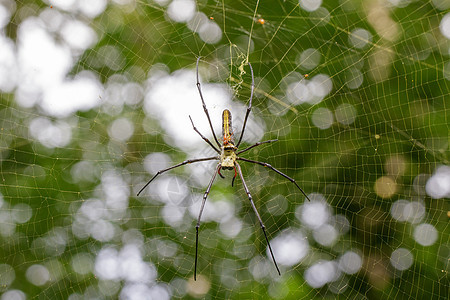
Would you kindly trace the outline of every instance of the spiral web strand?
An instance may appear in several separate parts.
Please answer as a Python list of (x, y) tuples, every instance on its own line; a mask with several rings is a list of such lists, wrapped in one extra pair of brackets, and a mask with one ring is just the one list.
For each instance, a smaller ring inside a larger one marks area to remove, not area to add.
[[(380, 299), (448, 299), (450, 166), (449, 157), (450, 4), (447, 0), (417, 1), (237, 1), (27, 1), (0, 1), (0, 94), (0, 254), (0, 299), (74, 299), (101, 298), (143, 299), (200, 298), (229, 299), (292, 299), (334, 297)], [(220, 142), (222, 110), (232, 111), (235, 139), (239, 139), (252, 87), (249, 61), (256, 79), (252, 106), (240, 147), (241, 151), (260, 141), (270, 141), (241, 154), (245, 159), (267, 163), (295, 180), (311, 201), (291, 182), (262, 165), (240, 161), (241, 171), (265, 227), (267, 242), (239, 176), (231, 187), (234, 171), (221, 171), (225, 178), (216, 177), (201, 218), (196, 282), (193, 278), (197, 219), (204, 193), (216, 169), (217, 160), (187, 164), (157, 176), (137, 198), (136, 194), (157, 172), (187, 160), (217, 155), (204, 139), (215, 142), (196, 87), (196, 62), (199, 57), (199, 75), (212, 126)], [(271, 249), (281, 276), (273, 266)]]

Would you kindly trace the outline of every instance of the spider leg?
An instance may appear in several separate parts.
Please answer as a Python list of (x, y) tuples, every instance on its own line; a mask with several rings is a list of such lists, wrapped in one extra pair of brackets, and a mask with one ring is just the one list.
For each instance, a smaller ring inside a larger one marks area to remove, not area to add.
[(250, 68), (252, 80), (251, 91), (248, 108), (247, 107), (246, 114), (244, 120), (243, 126), (238, 143), (237, 142), (236, 147), (239, 147), (240, 143), (241, 143), (242, 139), (245, 129), (249, 114), (250, 114), (252, 106), (252, 101), (254, 90), (254, 85), (255, 87), (254, 80), (254, 76), (252, 67), (249, 61), (248, 64)]
[(235, 179), (237, 176), (237, 171), (235, 166), (234, 168), (235, 172), (234, 176), (232, 180), (231, 186), (232, 186), (233, 188)]
[[(233, 178), (232, 179), (231, 186), (233, 187), (235, 179), (237, 176), (236, 166), (235, 168), (234, 166), (235, 173)], [(221, 178), (225, 178), (225, 176), (223, 176), (220, 172), (222, 167), (220, 165), (218, 171), (219, 172), (217, 172)]]
[(253, 209), (259, 221), (260, 225), (265, 237), (269, 250), (275, 266), (277, 270), (279, 275), (281, 276), (281, 274), (275, 259), (273, 253), (270, 243), (265, 230), (265, 225), (264, 225), (260, 216), (252, 199), (252, 197), (247, 186), (245, 181), (239, 164), (236, 161), (235, 166), (236, 168), (242, 181), (243, 185)]
[(200, 135), (202, 139), (210, 145), (216, 152), (220, 154), (220, 150), (217, 149), (207, 138), (203, 136), (200, 132), (195, 126), (190, 115), (189, 116), (190, 120), (192, 124), (194, 130)]
[(278, 139), (273, 139), (275, 140), (268, 140), (260, 142), (258, 142), (251, 146), (237, 152), (236, 151), (236, 155), (238, 155), (247, 151), (253, 148), (263, 144), (274, 142), (278, 141)]
[(224, 176), (220, 173), (221, 169), (221, 166), (219, 166), (218, 173), (219, 175), (222, 179), (226, 177)]
[(200, 96), (205, 114), (206, 114), (209, 124), (215, 140), (217, 144), (219, 147), (220, 148), (221, 146), (215, 134), (210, 117), (204, 100), (201, 89), (201, 85), (199, 79), (198, 67), (200, 58), (199, 56), (196, 63), (196, 78), (197, 82), (196, 83)]
[(180, 163), (165, 169), (160, 170), (143, 186), (137, 194), (138, 197), (142, 191), (159, 175), (165, 172), (178, 167), (188, 164), (192, 163), (197, 162), (212, 160), (219, 160), (219, 157), (217, 156), (212, 156), (214, 157), (200, 158), (196, 159), (192, 159), (186, 160)]
[(219, 163), (215, 171), (207, 188), (204, 194), (202, 202), (201, 207), (196, 226), (196, 246), (195, 255), (194, 276), (194, 280), (196, 280), (197, 265), (198, 255), (198, 239), (199, 231), (200, 221), (208, 195), (210, 192), (211, 188), (216, 176), (221, 168), (221, 164)]
[(309, 201), (310, 201), (309, 197), (307, 195), (300, 186), (296, 183), (295, 179), (292, 178), (283, 173), (270, 165), (270, 164), (263, 162), (256, 161), (244, 158), (238, 157), (235, 159), (261, 165), (265, 167), (267, 167), (272, 170), (284, 177), (290, 181), (295, 184), (295, 185)]

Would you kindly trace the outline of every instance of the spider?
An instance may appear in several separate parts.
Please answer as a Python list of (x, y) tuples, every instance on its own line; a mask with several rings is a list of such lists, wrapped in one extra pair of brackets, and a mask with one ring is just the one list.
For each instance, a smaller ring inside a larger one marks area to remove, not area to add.
[(310, 200), (301, 187), (297, 184), (295, 180), (265, 162), (257, 161), (237, 156), (257, 146), (278, 141), (277, 139), (258, 142), (242, 150), (238, 150), (242, 140), (246, 126), (248, 118), (252, 108), (252, 101), (254, 90), (254, 78), (252, 66), (248, 61), (252, 79), (251, 93), (242, 128), (238, 142), (235, 144), (232, 126), (232, 119), (231, 112), (226, 108), (222, 114), (222, 132), (223, 140), (221, 144), (215, 134), (209, 114), (203, 96), (199, 79), (198, 68), (200, 57), (196, 61), (196, 84), (209, 125), (217, 147), (196, 128), (190, 115), (189, 117), (194, 131), (196, 131), (204, 141), (216, 151), (218, 155), (209, 157), (193, 159), (189, 159), (168, 168), (160, 170), (143, 186), (137, 194), (138, 197), (144, 189), (159, 175), (165, 172), (187, 164), (212, 160), (218, 160), (219, 162), (204, 194), (196, 226), (196, 244), (194, 270), (194, 280), (196, 280), (198, 255), (198, 242), (200, 222), (207, 198), (217, 174), (224, 179), (221, 170), (234, 170), (234, 176), (232, 180), (232, 187), (238, 174), (242, 182), (245, 191), (256, 216), (259, 222), (269, 249), (274, 264), (279, 275), (281, 274), (273, 253), (269, 240), (267, 236), (265, 227), (254, 203), (251, 194), (245, 181), (238, 161), (247, 162), (260, 165), (269, 168), (290, 181), (295, 185), (308, 200)]

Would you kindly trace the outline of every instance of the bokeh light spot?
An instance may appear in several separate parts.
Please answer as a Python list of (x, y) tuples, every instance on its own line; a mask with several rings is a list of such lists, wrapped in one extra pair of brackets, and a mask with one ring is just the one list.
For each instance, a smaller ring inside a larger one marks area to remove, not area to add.
[(404, 174), (407, 168), (407, 162), (404, 156), (395, 154), (390, 156), (386, 159), (384, 166), (384, 168), (387, 174), (392, 176), (395, 178)]
[(53, 122), (46, 118), (42, 117), (38, 117), (31, 121), (29, 127), (30, 135), (35, 138), (41, 143), (48, 148), (63, 147), (67, 145), (71, 141), (72, 134), (70, 125), (63, 121), (59, 121)]
[(362, 257), (358, 254), (352, 251), (348, 251), (342, 255), (339, 259), (338, 265), (340, 269), (344, 272), (348, 274), (354, 274), (358, 272), (361, 269), (363, 260), (362, 261)]
[(413, 254), (408, 250), (404, 248), (398, 248), (392, 252), (390, 259), (390, 261), (393, 267), (398, 270), (403, 271), (409, 269), (412, 265), (414, 260), (413, 258)]
[(214, 22), (210, 21), (208, 21), (200, 25), (199, 31), (199, 35), (201, 39), (205, 42), (209, 44), (215, 44), (219, 42), (221, 40), (222, 36), (222, 31), (220, 27)]
[[(275, 238), (271, 241), (271, 245), (274, 253), (276, 253), (276, 259), (278, 264), (288, 266), (293, 266), (297, 264), (305, 257), (309, 250), (309, 245), (308, 241), (304, 235), (301, 231), (296, 231), (294, 232), (286, 232), (282, 233)], [(267, 256), (270, 257), (270, 252), (267, 246)]]
[(405, 220), (413, 224), (419, 223), (425, 217), (426, 209), (423, 203), (418, 201), (414, 201), (412, 202), (408, 202), (405, 206), (403, 210), (403, 215)]
[(367, 46), (372, 40), (372, 34), (368, 31), (365, 29), (360, 28), (356, 28), (350, 33), (349, 38), (349, 43), (356, 48), (361, 49)]
[(322, 2), (322, 0), (299, 0), (300, 7), (304, 9), (305, 11), (312, 12), (316, 10), (321, 6)]
[(324, 107), (320, 107), (314, 111), (311, 120), (312, 118), (312, 123), (317, 127), (322, 130), (327, 129), (331, 127), (334, 121), (333, 113), (329, 109)]
[(86, 16), (90, 18), (94, 18), (102, 13), (105, 9), (107, 5), (107, 0), (78, 0), (77, 2), (78, 6), (77, 8)]
[(295, 212), (296, 217), (304, 224), (310, 228), (314, 229), (320, 227), (326, 223), (330, 220), (331, 214), (330, 209), (323, 196), (319, 194), (315, 194), (314, 197), (308, 196), (313, 200), (310, 202), (306, 202), (302, 205), (298, 206)]
[(436, 228), (432, 225), (430, 224), (424, 223), (415, 227), (413, 235), (416, 242), (423, 246), (430, 246), (434, 244), (437, 240), (438, 236), (438, 232)]
[(12, 218), (13, 218), (15, 222), (23, 224), (29, 221), (32, 215), (32, 211), (31, 207), (27, 204), (23, 203), (19, 203), (14, 206), (11, 213), (12, 213)]
[(169, 5), (167, 9), (168, 16), (173, 20), (177, 22), (186, 22), (190, 20), (194, 15), (196, 9), (196, 5), (194, 1), (188, 0), (173, 0)]
[(397, 185), (395, 181), (390, 177), (386, 176), (382, 176), (377, 179), (374, 186), (374, 189), (377, 195), (382, 198), (389, 198), (393, 196), (397, 191)]
[(321, 54), (317, 49), (313, 48), (309, 48), (300, 53), (297, 58), (297, 63), (302, 69), (306, 70), (310, 70), (316, 67), (320, 63), (321, 55)]
[(364, 77), (362, 72), (356, 68), (349, 68), (345, 73), (345, 78), (347, 87), (350, 89), (355, 89), (359, 88), (362, 84), (364, 80)]
[(318, 228), (313, 231), (313, 236), (316, 241), (320, 244), (324, 246), (330, 247), (334, 245), (337, 240), (338, 236), (338, 232), (337, 231), (332, 225), (328, 224), (324, 224), (324, 225)]
[(311, 287), (315, 288), (319, 288), (330, 282), (336, 280), (339, 273), (336, 263), (331, 261), (320, 260), (307, 269), (304, 274), (304, 278)]
[(21, 292), (23, 291), (12, 289), (14, 290), (9, 290), (2, 294), (1, 298), (0, 299), (3, 300), (26, 300), (27, 298), (24, 292)]
[(442, 34), (443, 35), (448, 39), (450, 39), (450, 13), (447, 13), (442, 19), (439, 25), (439, 28)]
[(434, 199), (438, 199), (446, 197), (449, 198), (450, 196), (450, 166), (439, 166), (434, 173), (429, 179), (426, 184), (426, 191), (428, 195)]
[(445, 10), (450, 8), (450, 0), (433, 0), (431, 1), (434, 6), (440, 10)]
[(337, 122), (338, 122), (344, 125), (348, 125), (353, 124), (355, 120), (357, 115), (357, 112), (353, 105), (352, 105), (348, 103), (343, 103), (338, 106), (335, 111), (335, 115)]
[(403, 222), (407, 220), (407, 217), (404, 212), (406, 207), (409, 202), (408, 201), (403, 199), (399, 199), (392, 204), (390, 211), (391, 215), (395, 220)]
[(7, 264), (0, 264), (0, 292), (7, 288), (12, 284), (16, 277), (14, 269), (11, 266)]
[(26, 277), (28, 281), (37, 286), (41, 286), (46, 284), (50, 279), (50, 273), (48, 269), (42, 265), (38, 264), (34, 264), (27, 269), (26, 273)]
[(167, 168), (171, 162), (171, 161), (170, 157), (166, 154), (159, 152), (155, 152), (157, 153), (151, 153), (145, 157), (144, 162), (144, 167), (146, 171), (153, 175), (154, 175), (160, 170)]
[(190, 295), (194, 297), (199, 298), (207, 294), (211, 287), (211, 284), (208, 278), (200, 274), (197, 274), (197, 279), (198, 280), (194, 281), (193, 277), (188, 280), (187, 286), (187, 290)]
[(93, 259), (90, 254), (84, 253), (78, 253), (72, 257), (71, 265), (72, 265), (73, 270), (77, 273), (81, 275), (86, 275), (94, 271), (94, 263)]
[(133, 134), (134, 130), (134, 126), (132, 122), (129, 119), (125, 118), (120, 118), (115, 120), (114, 120), (110, 126), (109, 130), (109, 134), (111, 137), (113, 139), (124, 142), (128, 140)]

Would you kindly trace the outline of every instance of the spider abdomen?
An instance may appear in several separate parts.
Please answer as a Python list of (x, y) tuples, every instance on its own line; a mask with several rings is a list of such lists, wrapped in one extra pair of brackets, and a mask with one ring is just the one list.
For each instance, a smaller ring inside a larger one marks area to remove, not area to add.
[(232, 117), (231, 112), (227, 109), (226, 108), (223, 112), (222, 117), (222, 123), (223, 145), (232, 144), (234, 145), (233, 131), (232, 126)]
[(232, 169), (235, 167), (236, 155), (235, 150), (236, 152), (237, 148), (234, 144), (233, 134), (232, 127), (232, 119), (231, 112), (227, 109), (225, 109), (222, 114), (223, 144), (221, 148), (221, 156), (220, 154), (221, 167), (224, 169)]

